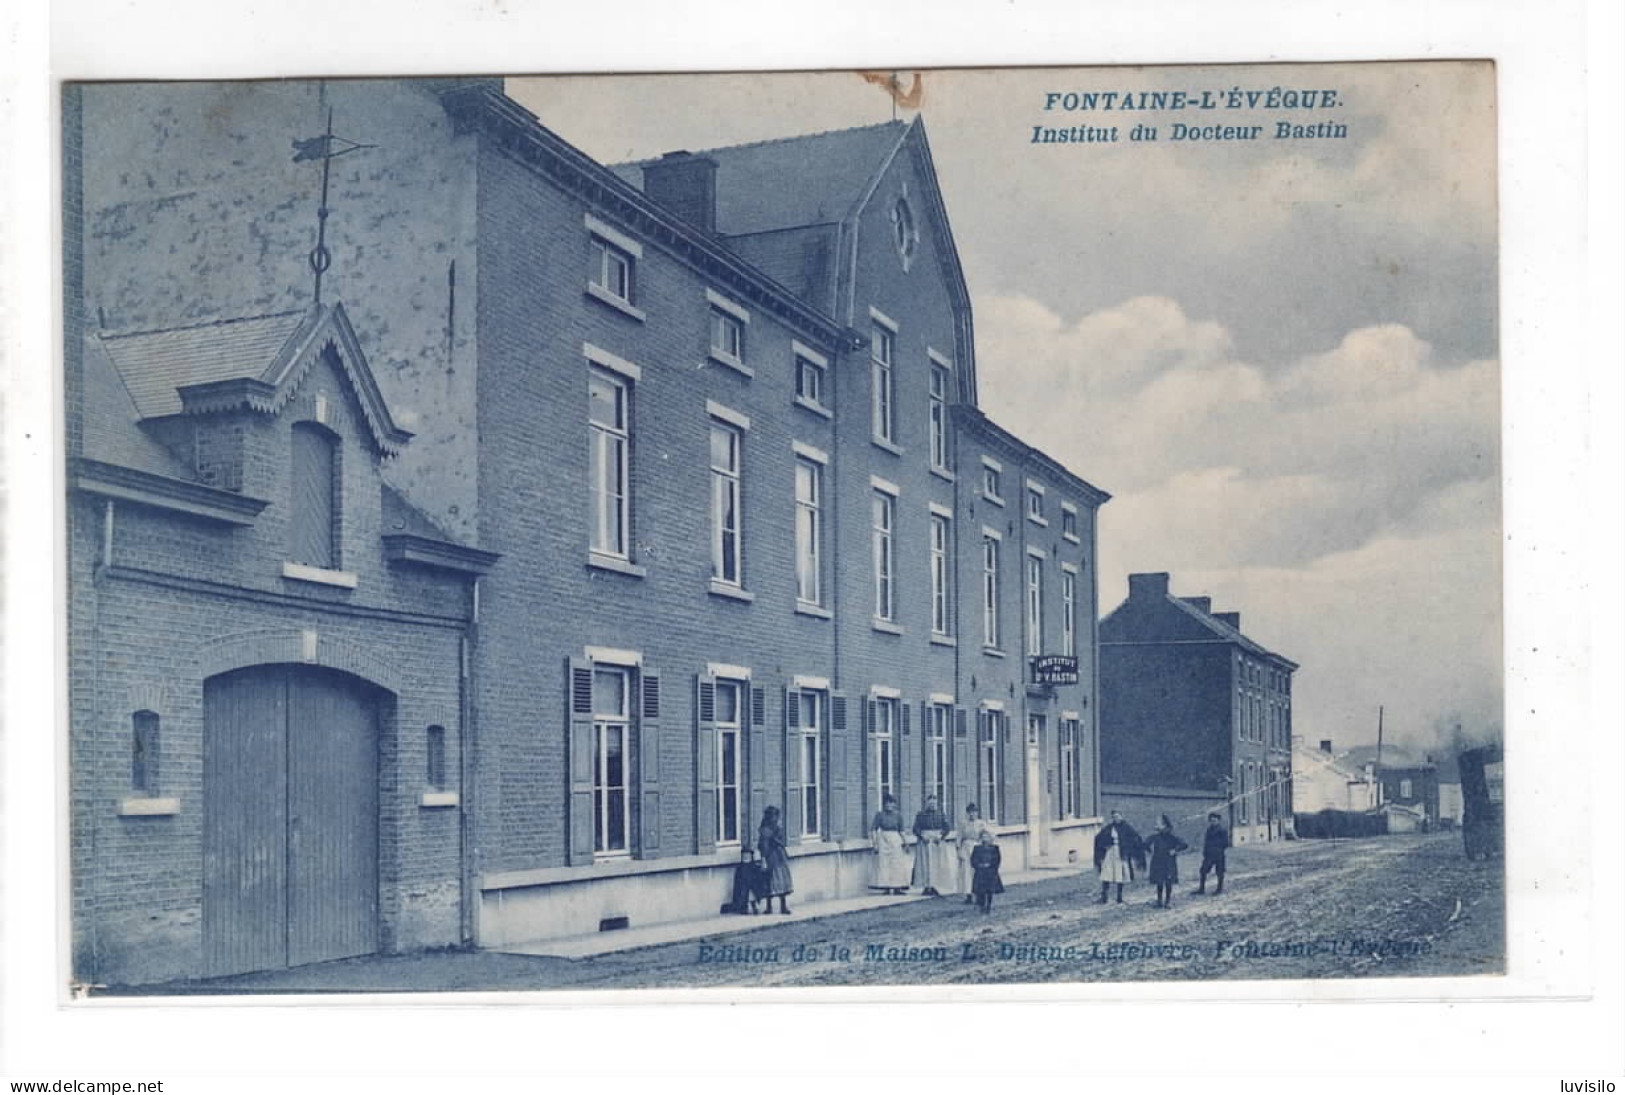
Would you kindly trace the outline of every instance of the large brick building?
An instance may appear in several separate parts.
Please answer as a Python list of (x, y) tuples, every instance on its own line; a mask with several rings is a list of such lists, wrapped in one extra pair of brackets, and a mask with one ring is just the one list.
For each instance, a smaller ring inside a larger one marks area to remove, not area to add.
[[(798, 896), (859, 894), (868, 884), (867, 819), (889, 790), (912, 812), (928, 793), (992, 813), (1014, 868), (1084, 847), (1098, 814), (1095, 543), (1100, 492), (978, 411), (971, 309), (921, 121), (915, 120), (605, 167), (553, 134), (488, 80), (77, 87), (65, 103), (75, 961), (79, 976), (124, 981), (270, 967), (336, 955), (464, 942), (491, 945), (713, 913), (766, 805), (786, 811)], [(289, 142), (319, 133), (331, 110), (336, 130), (372, 147), (322, 163), (289, 156)], [(333, 173), (319, 304), (309, 264), (323, 166)]]
[(1130, 574), (1128, 598), (1099, 623), (1101, 792), (1106, 809), (1119, 808), (1131, 822), (1151, 824), (1161, 812), (1189, 827), (1214, 808), (1226, 815), (1235, 843), (1281, 838), (1291, 818), (1292, 737), (1291, 686), (1296, 664), (1243, 635), (1238, 612), (1211, 612), (1211, 598), (1172, 596), (1167, 573)]

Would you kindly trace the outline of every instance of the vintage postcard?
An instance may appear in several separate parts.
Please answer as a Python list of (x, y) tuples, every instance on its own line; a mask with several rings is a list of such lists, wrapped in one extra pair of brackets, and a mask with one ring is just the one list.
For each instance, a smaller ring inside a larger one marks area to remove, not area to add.
[(1459, 62), (66, 84), (62, 107), (72, 983), (89, 997), (314, 993), (1028, 985), (1472, 978), (1487, 986), (1507, 970), (1503, 814), (1502, 539), (1495, 64)]

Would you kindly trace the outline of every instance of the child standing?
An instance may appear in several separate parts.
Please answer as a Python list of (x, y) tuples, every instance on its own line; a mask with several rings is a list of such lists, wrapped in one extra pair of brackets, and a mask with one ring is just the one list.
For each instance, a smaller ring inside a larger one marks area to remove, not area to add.
[(999, 873), (1001, 854), (992, 830), (982, 830), (980, 841), (971, 853), (970, 862), (973, 872), (972, 890), (977, 906), (983, 913), (990, 913), (994, 895), (1005, 892)]
[(1144, 842), (1150, 854), (1149, 876), (1157, 891), (1156, 908), (1170, 908), (1173, 888), (1178, 879), (1176, 856), (1189, 846), (1172, 831), (1172, 824), (1168, 815), (1162, 814), (1159, 819), (1157, 830)]

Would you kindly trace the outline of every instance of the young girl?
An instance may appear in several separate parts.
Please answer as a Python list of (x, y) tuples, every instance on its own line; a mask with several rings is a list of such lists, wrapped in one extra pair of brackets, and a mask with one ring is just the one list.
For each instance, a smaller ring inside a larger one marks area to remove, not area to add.
[(769, 876), (767, 890), (766, 912), (771, 912), (772, 898), (778, 896), (781, 914), (790, 915), (790, 910), (787, 904), (787, 896), (794, 891), (786, 848), (786, 836), (779, 808), (775, 806), (765, 808), (758, 835), (758, 850)]
[(1176, 855), (1189, 847), (1186, 843), (1173, 833), (1171, 821), (1168, 815), (1162, 814), (1159, 819), (1157, 829), (1144, 843), (1150, 855), (1149, 877), (1157, 889), (1156, 908), (1171, 908), (1172, 890), (1178, 879)]
[(1001, 854), (991, 829), (984, 829), (981, 834), (980, 841), (971, 854), (970, 861), (973, 871), (972, 889), (977, 906), (984, 913), (990, 913), (994, 895), (1005, 892), (999, 873)]

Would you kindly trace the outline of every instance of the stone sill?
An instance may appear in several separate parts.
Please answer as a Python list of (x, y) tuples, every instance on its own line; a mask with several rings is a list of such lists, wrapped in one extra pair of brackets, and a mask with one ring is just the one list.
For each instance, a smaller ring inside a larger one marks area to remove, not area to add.
[(1081, 544), (1081, 538), (1076, 534), (1066, 533), (1062, 532), (1063, 539), (1072, 544)]
[(639, 322), (645, 322), (647, 318), (646, 313), (629, 302), (593, 282), (588, 282), (586, 289), (587, 296)]
[(901, 636), (905, 633), (905, 628), (893, 622), (876, 617), (872, 619), (871, 624), (874, 631), (885, 634)]
[(424, 808), (438, 808), (457, 807), (460, 803), (460, 797), (458, 792), (450, 791), (431, 791), (421, 793), (419, 797), (419, 807)]
[(647, 572), (645, 568), (622, 558), (590, 552), (586, 565), (591, 569), (602, 570), (640, 579), (646, 577)]
[(1005, 500), (1002, 496), (990, 494), (985, 492), (980, 492), (979, 496), (985, 501), (991, 504), (1001, 507), (1005, 506)]
[(798, 601), (795, 607), (796, 614), (828, 620), (833, 620), (833, 612), (819, 605)]
[(125, 817), (158, 817), (179, 815), (180, 811), (180, 799), (176, 797), (129, 797), (120, 801), (117, 815)]
[(715, 579), (710, 579), (708, 583), (708, 593), (714, 596), (748, 604), (754, 602), (755, 595), (739, 586), (734, 585)]
[(826, 419), (832, 419), (833, 411), (821, 404), (802, 396), (798, 395), (793, 398), (793, 405)]
[(1033, 515), (1029, 513), (1026, 519), (1031, 523), (1046, 528), (1049, 526), (1049, 522), (1046, 518)]
[(749, 379), (753, 379), (755, 375), (754, 371), (740, 359), (713, 349), (708, 355), (708, 360), (732, 370)]
[(905, 454), (902, 447), (877, 435), (871, 435), (871, 443), (876, 447), (900, 457)]
[(943, 634), (933, 633), (930, 637), (930, 643), (934, 645), (948, 647), (957, 647), (957, 640), (953, 636)]
[(932, 466), (929, 470), (931, 474), (947, 482), (952, 483), (956, 481), (956, 474), (949, 469)]
[(358, 585), (358, 576), (354, 573), (290, 562), (284, 562), (282, 570), (282, 578), (354, 590)]
[(984, 645), (981, 649), (982, 654), (992, 657), (1001, 658), (1007, 657), (1006, 652), (999, 648)]

